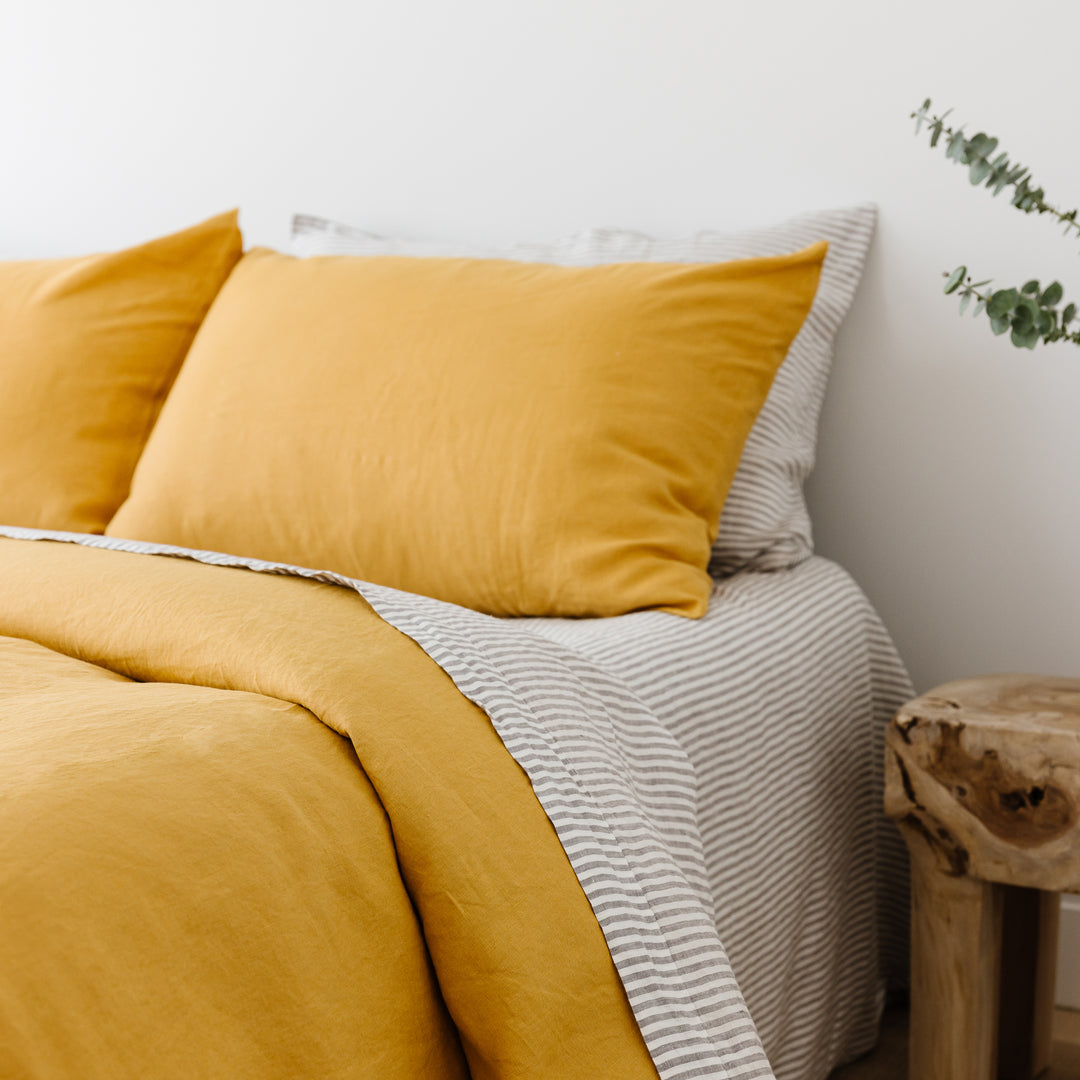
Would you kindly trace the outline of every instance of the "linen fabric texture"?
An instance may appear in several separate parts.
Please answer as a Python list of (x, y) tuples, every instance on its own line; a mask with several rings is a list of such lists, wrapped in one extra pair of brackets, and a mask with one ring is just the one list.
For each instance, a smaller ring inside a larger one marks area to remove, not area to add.
[(0, 522), (15, 525), (101, 533), (127, 496), (133, 471), (164, 399), (199, 326), (217, 292), (242, 254), (242, 240), (234, 211), (178, 233), (116, 253), (75, 258), (0, 262)]
[(298, 579), (64, 543), (0, 540), (0, 782), (0, 829), (4, 926), (0, 939), (0, 1076), (33, 1080), (66, 1076), (90, 1080), (337, 1077), (448, 1080), (483, 1077), (658, 1080), (599, 926), (541, 805), (486, 717), (415, 643), (379, 618), (355, 591)]
[[(815, 555), (788, 570), (738, 573), (717, 583), (705, 618), (694, 621), (644, 611), (604, 620), (527, 619), (506, 623), (525, 641), (532, 634), (551, 640), (614, 676), (660, 720), (686, 750), (696, 776), (696, 811), (717, 928), (777, 1080), (824, 1078), (836, 1067), (871, 1050), (877, 1042), (886, 987), (906, 987), (908, 970), (908, 861), (905, 845), (882, 807), (884, 734), (888, 722), (915, 691), (878, 614), (849, 575), (836, 564)], [(760, 812), (767, 791), (768, 814)]]
[(326, 569), (498, 615), (604, 616), (650, 607), (698, 618), (706, 610), (711, 584), (707, 569), (720, 513), (745, 440), (779, 366), (811, 306), (828, 245), (820, 242), (794, 254), (696, 266), (641, 262), (582, 268), (500, 260), (326, 257), (305, 260), (257, 249), (242, 258), (206, 319), (140, 461), (129, 499), (106, 530), (109, 535), (208, 549)]
[[(442, 994), (462, 1037), (472, 1076), (596, 1077), (594, 1050), (579, 1051), (576, 1032), (592, 1038), (593, 1013), (584, 1027), (574, 1015), (589, 993), (566, 1000), (565, 990), (595, 976), (583, 970), (568, 981), (560, 974), (560, 952), (577, 964), (576, 949), (554, 949), (553, 962), (532, 963), (533, 948), (562, 942), (563, 926), (533, 934), (526, 928), (544, 915), (544, 891), (503, 861), (504, 844), (494, 845), (497, 879), (507, 887), (492, 916), (472, 884), (472, 866), (496, 833), (516, 845), (517, 807), (507, 805), (508, 829), (475, 810), (473, 796), (452, 775), (463, 771), (482, 800), (490, 769), (471, 768), (475, 742), (453, 744), (460, 727), (429, 691), (438, 681), (395, 666), (386, 634), (373, 652), (373, 629), (339, 617), (350, 603), (333, 584), (359, 592), (380, 617), (418, 645), (488, 718), (503, 745), (527, 776), (591, 907), (660, 1080), (700, 1077), (765, 1080), (773, 1076), (716, 930), (699, 829), (697, 777), (684, 748), (644, 702), (606, 667), (530, 632), (524, 620), (497, 619), (440, 601), (313, 570), (121, 539), (1, 528), (0, 534), (35, 541), (65, 540), (79, 549), (65, 556), (57, 543), (0, 544), (0, 633), (26, 638), (140, 679), (150, 667), (167, 680), (259, 694), (304, 707), (298, 720), (313, 716), (349, 740), (390, 821), (402, 872), (417, 905)], [(334, 1034), (355, 1037), (357, 1015), (332, 979)], [(168, 554), (210, 565), (154, 568), (127, 563), (134, 553)], [(320, 943), (339, 921), (332, 916), (307, 925)], [(186, 876), (186, 884), (218, 893), (220, 878)], [(302, 1009), (307, 1001), (275, 994), (274, 1008)], [(78, 1010), (67, 1007), (60, 1020), (88, 1031)], [(559, 1063), (522, 1067), (550, 1048)], [(309, 796), (281, 808), (286, 826)], [(298, 1021), (306, 1042), (317, 1030), (307, 1014)], [(61, 803), (68, 788), (51, 783), (42, 790)], [(636, 1077), (613, 1056), (608, 1072)], [(524, 880), (532, 901), (520, 903), (513, 895)], [(261, 872), (276, 873), (275, 858), (257, 860)], [(207, 739), (189, 738), (190, 750), (206, 752)], [(439, 828), (465, 814), (464, 830)], [(248, 724), (233, 732), (241, 745), (250, 738)], [(470, 931), (462, 939), (442, 932), (457, 925)], [(521, 954), (512, 922), (524, 922)], [(479, 852), (462, 842), (480, 833)], [(523, 833), (522, 853), (538, 850)], [(171, 1020), (182, 1025), (187, 1010), (176, 1009)], [(245, 567), (260, 574), (223, 571), (222, 567)], [(259, 922), (261, 905), (243, 906)], [(613, 1032), (624, 1051), (634, 1041)], [(345, 835), (351, 864), (355, 835)], [(230, 737), (212, 722), (213, 738)], [(350, 984), (349, 999), (366, 991)], [(516, 1004), (532, 997), (539, 1009)]]
[(709, 570), (720, 578), (744, 568), (775, 570), (796, 564), (813, 553), (811, 522), (802, 487), (814, 464), (818, 420), (832, 361), (834, 340), (857, 289), (876, 222), (876, 206), (866, 204), (800, 215), (777, 225), (726, 232), (705, 230), (684, 237), (656, 239), (635, 231), (607, 228), (589, 230), (548, 243), (523, 243), (497, 248), (386, 236), (309, 215), (296, 215), (293, 220), (291, 250), (302, 257), (333, 254), (492, 257), (579, 266), (635, 261), (705, 263), (789, 253), (825, 239), (830, 244), (813, 306), (787, 354), (747, 440), (726, 501)]

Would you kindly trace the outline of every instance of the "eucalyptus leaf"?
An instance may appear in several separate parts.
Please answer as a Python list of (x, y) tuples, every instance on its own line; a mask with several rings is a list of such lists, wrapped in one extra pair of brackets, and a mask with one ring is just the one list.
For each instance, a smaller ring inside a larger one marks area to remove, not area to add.
[(1001, 335), (1011, 328), (1011, 322), (1007, 316), (992, 317), (991, 318), (991, 328), (994, 334)]
[(1039, 297), (1039, 302), (1042, 306), (1049, 307), (1053, 307), (1057, 305), (1063, 297), (1064, 293), (1063, 287), (1060, 282), (1054, 281)]
[(1011, 334), (1011, 340), (1014, 346), (1033, 349), (1039, 340), (1039, 332), (1034, 328), (1031, 329), (1021, 332), (1014, 329)]
[(1062, 316), (1062, 325), (1065, 326), (1072, 322), (1076, 315), (1077, 311), (1077, 305), (1074, 303), (1069, 303), (1064, 310)]
[(1037, 279), (1033, 279), (1024, 284), (1021, 289), (1021, 293), (1025, 295), (1034, 295), (1038, 293), (1040, 288), (1040, 283)]
[(947, 145), (946, 158), (961, 161), (963, 156), (966, 144), (962, 129), (955, 132), (947, 141)]
[(966, 274), (967, 270), (965, 266), (959, 266), (949, 275), (944, 287), (944, 291), (947, 295), (953, 293), (958, 289)]
[(960, 300), (959, 308), (959, 312), (962, 316), (969, 306), (972, 298), (972, 293), (969, 291), (964, 293)]
[(1036, 315), (1032, 313), (1030, 309), (1025, 306), (1020, 306), (1013, 312), (1011, 325), (1014, 330), (1020, 332), (1025, 332), (1035, 325)]
[(995, 291), (988, 302), (987, 311), (991, 318), (997, 318), (1005, 315), (1013, 309), (1019, 300), (1019, 292), (1014, 288)]

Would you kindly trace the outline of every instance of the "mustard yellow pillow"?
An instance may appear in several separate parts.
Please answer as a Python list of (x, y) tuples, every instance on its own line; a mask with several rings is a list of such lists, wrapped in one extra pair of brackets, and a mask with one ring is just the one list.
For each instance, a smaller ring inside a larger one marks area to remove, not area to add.
[(326, 257), (301, 260), (258, 249), (246, 255), (214, 302), (136, 470), (131, 496), (106, 531), (112, 535), (223, 551), (327, 569), (502, 615), (610, 615), (648, 607), (699, 617), (707, 607), (709, 549), (743, 444), (783, 356), (811, 306), (827, 245), (822, 243), (792, 255), (701, 266), (633, 263), (579, 269), (495, 260)]
[(173, 379), (209, 306), (242, 252), (241, 236), (234, 211), (182, 232), (118, 253), (80, 258), (0, 262), (0, 524), (101, 533), (128, 493), (134, 468)]

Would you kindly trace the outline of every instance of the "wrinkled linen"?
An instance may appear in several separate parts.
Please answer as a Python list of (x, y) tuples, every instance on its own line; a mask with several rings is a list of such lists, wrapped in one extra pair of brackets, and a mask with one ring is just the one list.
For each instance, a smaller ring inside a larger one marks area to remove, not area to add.
[[(771, 1076), (767, 1062), (716, 932), (696, 824), (693, 770), (675, 739), (617, 679), (562, 646), (465, 609), (327, 575), (201, 553), (182, 554), (214, 565), (134, 554), (154, 546), (70, 536), (77, 545), (0, 540), (0, 617), (3, 717), (0, 919), (0, 1074), (7, 1076), (465, 1076)], [(4, 534), (25, 539), (49, 535), (5, 528)]]
[(887, 984), (897, 987), (907, 980), (908, 881), (906, 847), (882, 808), (883, 735), (888, 720), (914, 693), (908, 674), (876, 611), (848, 573), (825, 558), (813, 557), (785, 571), (740, 573), (716, 583), (708, 614), (696, 623), (646, 611), (604, 620), (523, 620), (522, 630), (547, 636), (603, 667), (641, 698), (687, 751), (696, 772), (698, 819), (718, 929), (777, 1080), (824, 1080), (834, 1068), (874, 1047)]

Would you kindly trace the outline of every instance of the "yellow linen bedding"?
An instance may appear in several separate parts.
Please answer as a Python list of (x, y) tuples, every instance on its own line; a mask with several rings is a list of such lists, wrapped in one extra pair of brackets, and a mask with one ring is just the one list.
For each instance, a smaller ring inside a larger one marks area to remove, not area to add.
[(231, 1078), (656, 1077), (597, 923), (548, 820), (487, 719), (416, 644), (380, 620), (358, 594), (313, 581), (61, 544), (0, 539), (0, 1076), (7, 1078)]

